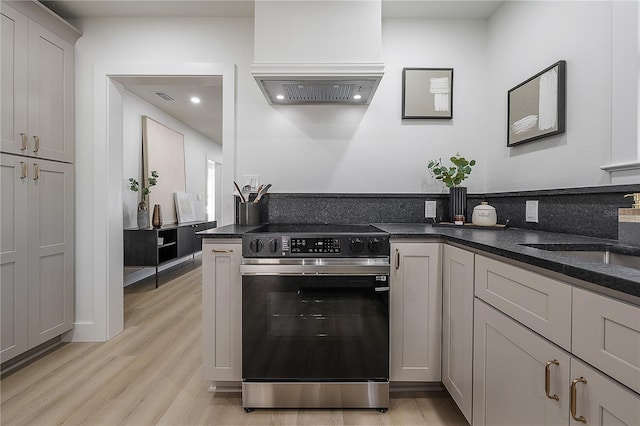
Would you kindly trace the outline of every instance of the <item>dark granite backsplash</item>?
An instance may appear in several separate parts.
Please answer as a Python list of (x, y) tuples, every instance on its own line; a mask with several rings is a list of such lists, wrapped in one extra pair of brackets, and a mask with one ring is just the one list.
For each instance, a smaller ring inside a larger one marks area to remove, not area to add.
[[(469, 194), (467, 201), (467, 221), (471, 222), (472, 209), (484, 199), (497, 210), (498, 224), (508, 221), (511, 227), (566, 233), (612, 239), (617, 239), (617, 219), (618, 207), (631, 207), (631, 201), (622, 197), (627, 193), (640, 192), (640, 184), (610, 186), (481, 194)], [(430, 194), (300, 194), (268, 193), (261, 203), (261, 222), (266, 223), (401, 223), (423, 223), (428, 221), (424, 216), (424, 200), (437, 200), (437, 221), (449, 221), (448, 193)], [(539, 223), (525, 223), (525, 200), (539, 200)]]

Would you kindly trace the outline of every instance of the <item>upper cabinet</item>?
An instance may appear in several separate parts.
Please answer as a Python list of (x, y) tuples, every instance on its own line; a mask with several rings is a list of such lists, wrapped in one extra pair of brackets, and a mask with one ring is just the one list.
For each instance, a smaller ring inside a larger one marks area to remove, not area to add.
[[(62, 21), (42, 10), (43, 7), (31, 2), (6, 2), (2, 1), (1, 76), (1, 152), (66, 162), (74, 162), (74, 51), (73, 44), (79, 35)], [(46, 27), (25, 15), (34, 16), (46, 21)], [(52, 32), (51, 28), (61, 27), (61, 31)]]

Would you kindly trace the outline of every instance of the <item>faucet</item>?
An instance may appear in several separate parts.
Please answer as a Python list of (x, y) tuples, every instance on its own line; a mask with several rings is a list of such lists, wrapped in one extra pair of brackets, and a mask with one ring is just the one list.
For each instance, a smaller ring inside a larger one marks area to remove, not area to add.
[(629, 197), (633, 197), (633, 204), (632, 208), (640, 208), (640, 193), (631, 193), (633, 194), (628, 194), (624, 196), (625, 198)]

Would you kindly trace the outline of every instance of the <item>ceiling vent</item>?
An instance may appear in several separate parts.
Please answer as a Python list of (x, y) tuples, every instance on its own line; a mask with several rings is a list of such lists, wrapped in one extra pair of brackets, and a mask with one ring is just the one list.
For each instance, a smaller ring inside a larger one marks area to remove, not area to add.
[(255, 3), (254, 59), (251, 69), (252, 74), (269, 103), (275, 104), (369, 104), (383, 75), (384, 65), (381, 60), (381, 0), (348, 0), (334, 1), (312, 0), (302, 1), (262, 0)]
[(158, 96), (165, 101), (175, 101), (175, 97), (174, 99), (172, 96), (165, 92), (154, 92), (154, 94)]

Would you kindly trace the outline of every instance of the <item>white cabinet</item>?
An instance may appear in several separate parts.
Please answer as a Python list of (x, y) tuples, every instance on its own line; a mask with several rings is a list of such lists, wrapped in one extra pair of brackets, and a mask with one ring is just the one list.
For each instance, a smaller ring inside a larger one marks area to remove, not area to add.
[(571, 286), (565, 283), (514, 265), (509, 264), (477, 254), (475, 261), (475, 295), (540, 334), (569, 351), (571, 343)]
[[(571, 358), (571, 381), (572, 385), (571, 394), (575, 393), (575, 402), (572, 407), (571, 426), (586, 424), (599, 426), (610, 425), (620, 425), (635, 426), (640, 425), (640, 396), (619, 384), (576, 358)], [(581, 418), (585, 421), (575, 421)]]
[[(26, 17), (3, 1), (2, 5), (1, 78), (2, 105), (1, 112), (1, 151), (8, 153), (19, 154), (67, 162), (72, 162), (74, 155), (74, 73), (74, 52), (72, 43), (76, 41), (72, 34), (72, 42), (64, 39), (33, 20)], [(28, 2), (17, 3), (17, 7), (35, 7)]]
[(242, 378), (242, 368), (241, 364), (242, 356), (241, 326), (242, 320), (242, 292), (240, 268), (242, 249), (241, 240), (204, 239), (202, 252), (203, 312), (203, 376), (205, 380), (239, 382)]
[(570, 355), (520, 324), (476, 298), (474, 316), (474, 347), (473, 426), (492, 425), (568, 425), (569, 400)]
[(441, 319), (442, 305), (441, 282), (441, 244), (425, 242), (392, 242), (391, 249), (393, 259), (390, 282), (390, 381), (441, 381)]
[(443, 307), (442, 315), (443, 319), (442, 352), (442, 382), (470, 424), (472, 417), (473, 320), (474, 280), (474, 254), (456, 247), (445, 244), (443, 248)]
[(2, 236), (0, 252), (2, 287), (2, 362), (7, 360), (27, 349), (34, 347), (71, 329), (73, 325), (74, 281), (74, 187), (73, 166), (69, 164), (32, 158), (1, 154), (1, 179)]
[(636, 392), (640, 393), (640, 307), (612, 299), (578, 288), (573, 288), (573, 318), (572, 353), (629, 387)]
[(74, 153), (74, 44), (80, 33), (39, 3), (30, 1), (1, 1), (0, 78), (1, 107), (0, 116), (0, 150), (2, 154), (2, 200), (0, 221), (2, 230), (0, 253), (1, 275), (1, 361), (6, 361), (71, 329), (73, 325), (74, 304), (74, 169), (72, 164)]

